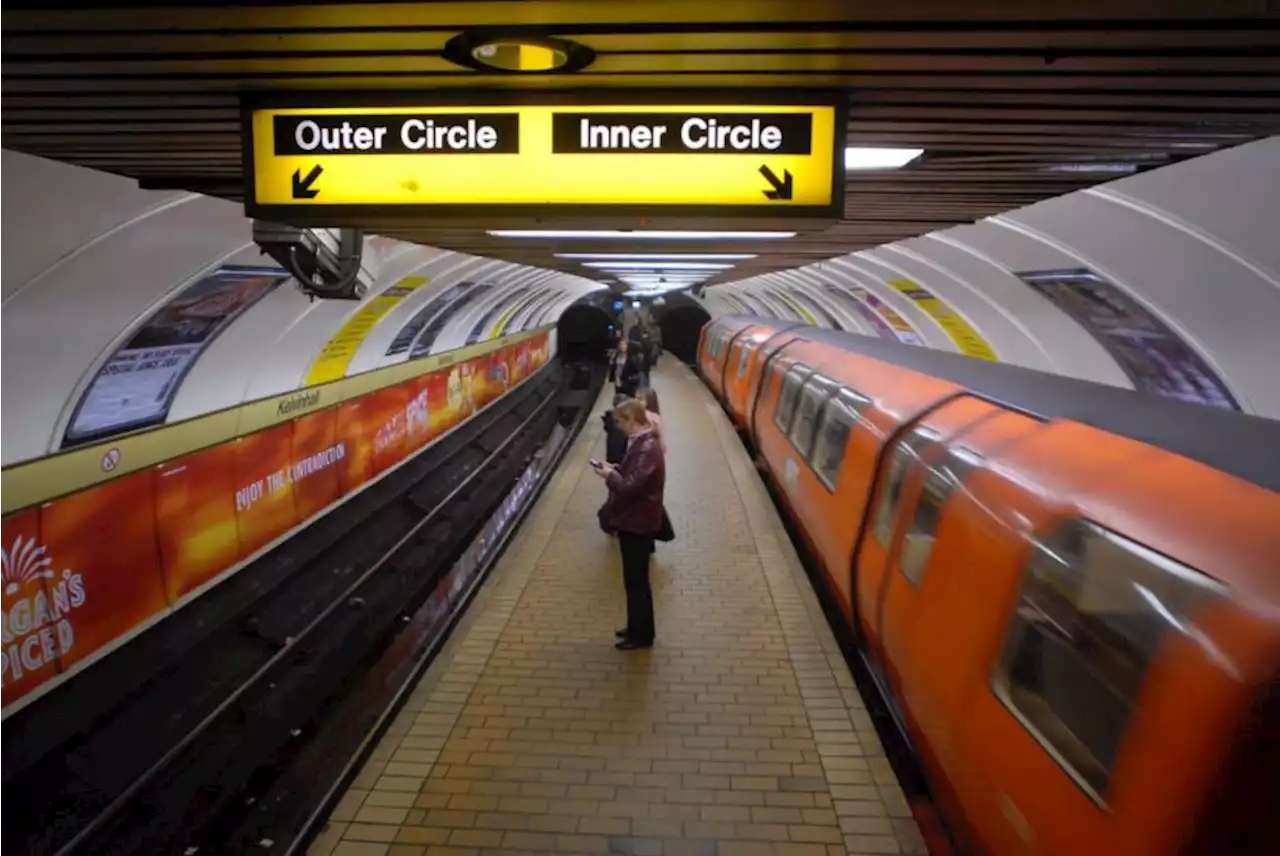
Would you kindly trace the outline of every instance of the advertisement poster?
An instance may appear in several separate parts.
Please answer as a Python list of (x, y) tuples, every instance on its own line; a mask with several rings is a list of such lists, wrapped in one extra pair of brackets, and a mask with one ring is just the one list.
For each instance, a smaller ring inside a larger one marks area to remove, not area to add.
[(1103, 346), (1139, 390), (1195, 403), (1236, 410), (1241, 409), (1220, 378), (1186, 342), (1133, 298), (1110, 282), (1085, 269), (1017, 273), (1025, 283), (1075, 320)]
[(896, 340), (895, 332), (884, 320), (853, 294), (831, 283), (823, 282), (818, 287), (838, 303), (866, 322), (875, 332), (877, 337), (890, 340)]
[(563, 296), (563, 292), (557, 291), (552, 291), (532, 304), (515, 319), (511, 325), (510, 333), (522, 332), (536, 326), (535, 322), (550, 305), (559, 298)]
[(892, 287), (913, 301), (943, 329), (956, 345), (960, 353), (973, 358), (996, 362), (998, 358), (989, 344), (968, 321), (956, 312), (946, 303), (913, 281), (905, 279), (896, 279), (888, 281)]
[(454, 301), (462, 297), (476, 285), (472, 282), (464, 281), (448, 287), (427, 301), (399, 331), (386, 350), (385, 355), (392, 356), (407, 352), (414, 341), (433, 319), (437, 315)]
[(64, 448), (162, 422), (166, 417), (181, 380), (208, 345), (235, 319), (288, 277), (280, 269), (225, 266), (180, 291), (141, 325), (101, 368), (82, 397), (65, 435)]
[(519, 304), (533, 289), (529, 286), (521, 286), (507, 292), (500, 301), (490, 306), (474, 324), (466, 338), (466, 344), (471, 345), (494, 338), (496, 331), (489, 329), (504, 312), (506, 306)]
[(782, 289), (765, 287), (766, 293), (774, 299), (785, 305), (805, 323), (811, 326), (824, 326), (821, 319), (825, 318), (828, 322), (826, 326), (836, 327), (834, 322), (826, 312), (821, 312), (821, 316), (814, 313), (822, 311), (802, 300), (797, 296), (786, 293)]
[(409, 359), (417, 359), (427, 356), (432, 352), (438, 338), (450, 320), (469, 305), (482, 298), (495, 287), (492, 283), (480, 283), (469, 289), (451, 302), (432, 318), (411, 346)]
[(517, 301), (505, 311), (494, 326), (493, 330), (488, 338), (499, 338), (512, 332), (511, 328), (514, 319), (530, 306), (542, 299), (551, 289), (547, 287), (541, 287)]
[(326, 344), (310, 368), (306, 380), (307, 387), (343, 378), (357, 350), (380, 320), (408, 296), (427, 283), (428, 278), (415, 276), (404, 278), (361, 306), (352, 317), (345, 322)]
[(923, 347), (925, 343), (919, 334), (903, 316), (876, 295), (864, 289), (854, 289), (855, 297), (867, 306), (871, 311), (884, 319), (889, 325), (894, 335), (903, 343)]

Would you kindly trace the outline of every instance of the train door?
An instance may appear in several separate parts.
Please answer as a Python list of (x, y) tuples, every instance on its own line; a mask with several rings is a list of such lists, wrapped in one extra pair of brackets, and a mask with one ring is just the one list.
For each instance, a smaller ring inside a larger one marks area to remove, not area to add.
[(780, 395), (782, 380), (786, 370), (795, 361), (784, 351), (800, 337), (782, 330), (761, 344), (755, 359), (748, 366), (748, 380), (745, 406), (745, 424), (755, 443), (759, 443), (759, 425), (756, 420), (763, 420), (763, 415), (768, 411), (769, 401)]
[(729, 352), (724, 371), (722, 385), (724, 391), (722, 395), (723, 402), (728, 408), (736, 424), (741, 427), (745, 425), (745, 406), (749, 378), (748, 371), (753, 356), (756, 352), (761, 341), (769, 334), (749, 327), (747, 332), (736, 339)]
[(859, 550), (854, 576), (861, 621), (878, 659), (883, 661), (882, 640), (883, 629), (880, 601), (890, 567), (890, 557), (910, 476), (923, 454), (936, 444), (940, 436), (936, 430), (924, 425), (917, 425), (900, 438), (886, 454), (874, 500), (867, 512), (870, 516), (869, 525)]

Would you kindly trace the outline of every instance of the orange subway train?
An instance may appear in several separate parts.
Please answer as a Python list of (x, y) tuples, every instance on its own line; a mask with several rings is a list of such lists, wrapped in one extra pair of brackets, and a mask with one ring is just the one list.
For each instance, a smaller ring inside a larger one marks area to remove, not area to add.
[(836, 613), (929, 786), (930, 797), (959, 851), (996, 856), (1152, 856), (1280, 852), (1280, 422), (868, 337), (763, 319), (728, 316), (706, 325), (699, 344), (699, 370), (747, 438), (817, 570), (831, 612)]

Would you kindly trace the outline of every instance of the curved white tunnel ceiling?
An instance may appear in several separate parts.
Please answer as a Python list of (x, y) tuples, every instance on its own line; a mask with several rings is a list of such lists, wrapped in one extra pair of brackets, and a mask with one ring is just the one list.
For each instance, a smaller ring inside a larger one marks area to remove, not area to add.
[(829, 314), (817, 323), (1129, 388), (1161, 389), (1280, 419), (1280, 243), (1276, 239), (1276, 200), (1280, 198), (1280, 137), (1274, 137), (1039, 203), (1003, 215), (787, 271), (771, 272), (706, 290), (704, 300), (712, 315), (739, 312), (796, 320), (798, 306), (822, 294)]
[[(373, 282), (364, 301), (310, 301), (251, 241), (251, 223), (235, 203), (191, 194), (139, 190), (132, 180), (4, 150), (3, 210), (6, 251), (3, 258), (3, 462), (5, 466), (58, 451), (82, 395), (109, 359), (159, 309), (224, 266), (266, 269), (269, 275), (252, 302), (211, 339), (176, 382), (164, 422), (178, 421), (343, 376), (554, 322), (561, 311), (580, 296), (603, 287), (582, 277), (374, 236), (366, 239), (364, 266)], [(475, 300), (458, 300), (473, 291)]]

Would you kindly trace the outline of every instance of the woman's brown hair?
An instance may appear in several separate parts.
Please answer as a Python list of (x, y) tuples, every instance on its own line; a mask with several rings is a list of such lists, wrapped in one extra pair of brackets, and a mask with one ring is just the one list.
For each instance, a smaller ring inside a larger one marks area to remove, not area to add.
[(620, 420), (624, 419), (637, 424), (645, 426), (649, 425), (646, 408), (643, 402), (635, 399), (629, 399), (617, 405), (613, 410), (615, 419)]

